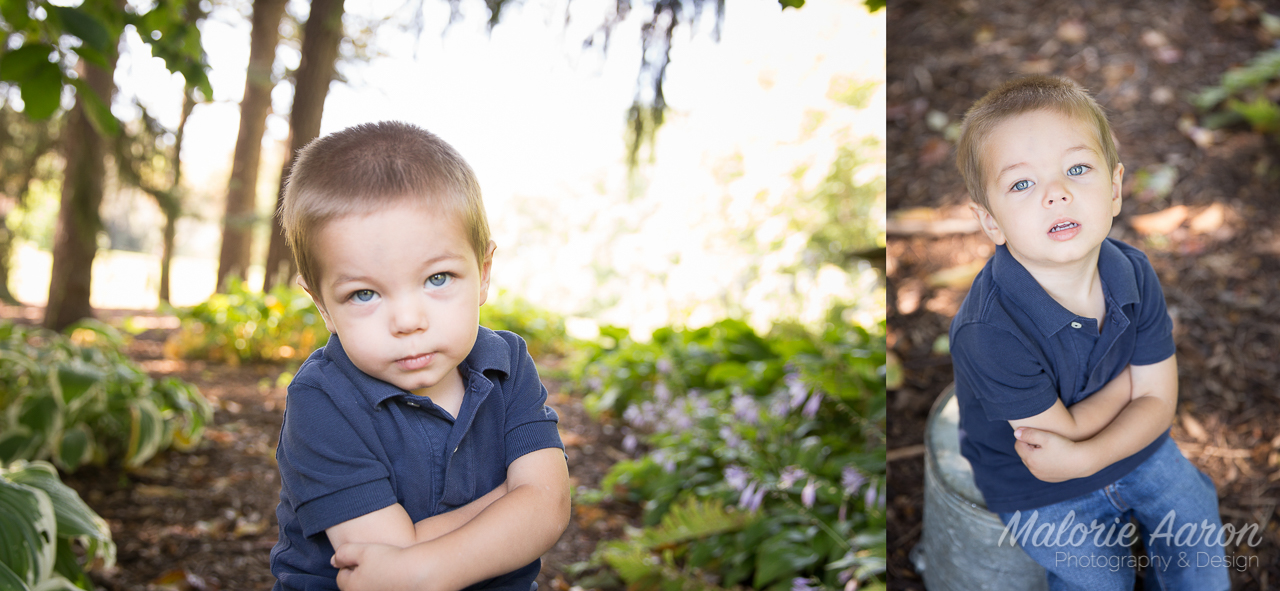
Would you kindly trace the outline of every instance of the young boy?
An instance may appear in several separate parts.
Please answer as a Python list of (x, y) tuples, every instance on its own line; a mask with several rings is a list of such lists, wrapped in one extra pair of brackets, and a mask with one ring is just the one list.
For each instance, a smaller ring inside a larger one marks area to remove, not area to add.
[(522, 339), (512, 333), (491, 331), (478, 325), (479, 308), (486, 300), (494, 249), (474, 172), (448, 144), (424, 130), (400, 122), (360, 125), (316, 140), (301, 151), (291, 173), (280, 213), (287, 239), (298, 265), (301, 285), (308, 291), (332, 337), (306, 360), (291, 383), (277, 454), (282, 483), (278, 517), (281, 535), (270, 556), (277, 589), (503, 589), (529, 591), (540, 568), (539, 557), (554, 544), (568, 523), (570, 486), (555, 412), (545, 406), (546, 394)]
[[(1168, 434), (1177, 401), (1177, 372), (1171, 322), (1155, 272), (1143, 252), (1109, 237), (1113, 217), (1120, 212), (1123, 170), (1105, 114), (1083, 88), (1065, 79), (1037, 76), (1009, 82), (978, 101), (965, 117), (956, 160), (973, 202), (972, 209), (983, 230), (997, 246), (996, 253), (976, 278), (949, 330), (961, 419), (961, 446), (990, 510), (998, 513), (1022, 548), (1047, 570), (1050, 589), (1131, 590), (1137, 565), (1146, 568), (1148, 588), (1210, 591), (1230, 588), (1226, 568), (1196, 568), (1208, 564), (1222, 565), (1223, 547), (1213, 544), (1203, 528), (1221, 529), (1214, 483), (1182, 456)], [(1121, 536), (1131, 518), (1136, 518), (1148, 555), (1133, 556), (1128, 546), (1137, 536)], [(1194, 536), (1173, 536), (1189, 523)]]

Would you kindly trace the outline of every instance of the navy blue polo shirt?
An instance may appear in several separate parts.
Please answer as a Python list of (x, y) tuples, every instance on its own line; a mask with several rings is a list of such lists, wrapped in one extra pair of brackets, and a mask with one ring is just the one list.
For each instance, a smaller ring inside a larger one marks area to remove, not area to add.
[(1046, 411), (1060, 398), (1068, 408), (1100, 389), (1129, 365), (1150, 365), (1164, 360), (1175, 353), (1171, 322), (1158, 279), (1145, 254), (1128, 244), (1108, 238), (1102, 243), (1098, 264), (1107, 312), (1100, 332), (1096, 319), (1078, 316), (1055, 301), (1002, 244), (975, 279), (950, 328), (950, 344), (954, 364), (956, 397), (959, 402), (961, 451), (973, 467), (975, 481), (992, 512), (1034, 509), (1063, 501), (1103, 488), (1127, 474), (1158, 449), (1168, 435), (1167, 431), (1144, 449), (1085, 478), (1050, 484), (1035, 478), (1015, 453), (1013, 430), (1008, 421), (1031, 417)]
[[(526, 453), (553, 447), (562, 449), (555, 411), (545, 405), (547, 395), (523, 340), (513, 333), (480, 327), (475, 346), (460, 367), (467, 388), (456, 419), (426, 397), (417, 396), (357, 370), (346, 354), (336, 334), (304, 362), (288, 389), (287, 406), (276, 456), (281, 476), (281, 493), (278, 507), (279, 539), (271, 554), (271, 567), (278, 580), (274, 589), (336, 589), (337, 570), (328, 563), (334, 552), (325, 529), (399, 502), (414, 522), (466, 505), (506, 481), (507, 466)], [(520, 569), (469, 588), (528, 590), (540, 569), (540, 559)]]

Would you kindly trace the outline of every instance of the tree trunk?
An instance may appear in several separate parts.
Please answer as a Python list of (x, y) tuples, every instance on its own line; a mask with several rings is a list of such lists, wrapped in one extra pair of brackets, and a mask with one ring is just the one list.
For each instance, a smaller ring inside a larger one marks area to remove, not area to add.
[[(334, 74), (339, 44), (343, 36), (342, 17), (344, 9), (342, 0), (312, 0), (310, 16), (305, 26), (301, 61), (295, 77), (295, 90), (290, 119), (290, 152), (283, 169), (277, 199), (277, 212), (283, 196), (283, 190), (298, 150), (318, 136), (326, 97)], [(269, 290), (276, 284), (289, 282), (296, 272), (296, 264), (285, 243), (278, 217), (273, 216), (271, 237), (265, 269), (264, 290)]]
[(225, 292), (229, 277), (247, 278), (256, 208), (256, 189), (258, 182), (262, 140), (273, 88), (272, 69), (279, 38), (279, 25), (285, 10), (286, 0), (255, 0), (253, 8), (250, 57), (241, 109), (239, 131), (228, 188), (222, 240), (217, 277), (217, 292)]
[(178, 127), (175, 133), (175, 145), (173, 159), (174, 175), (171, 192), (173, 199), (169, 206), (164, 208), (165, 220), (163, 235), (159, 300), (166, 304), (170, 303), (171, 291), (171, 269), (176, 237), (176, 224), (181, 215), (181, 206), (179, 197), (184, 194), (181, 187), (182, 173), (182, 165), (181, 154), (186, 125), (195, 106), (194, 89), (190, 86), (186, 86), (184, 94), (182, 113)]
[[(53, 260), (47, 307), (43, 323), (45, 327), (60, 331), (76, 321), (94, 315), (90, 303), (90, 286), (93, 261), (96, 255), (97, 235), (102, 226), (99, 209), (104, 194), (106, 143), (89, 122), (83, 96), (77, 96), (75, 105), (70, 113), (62, 140), (65, 169), (60, 206), (53, 244)], [(109, 105), (115, 89), (113, 78), (117, 55), (114, 50), (107, 55), (108, 66), (105, 70), (82, 61), (85, 81)]]

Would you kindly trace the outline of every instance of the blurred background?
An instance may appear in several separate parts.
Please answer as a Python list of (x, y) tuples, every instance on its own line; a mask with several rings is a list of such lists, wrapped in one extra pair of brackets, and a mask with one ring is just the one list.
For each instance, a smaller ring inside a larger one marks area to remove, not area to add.
[(12, 574), (29, 587), (62, 583), (86, 589), (267, 589), (272, 584), (267, 555), (276, 541), (276, 441), (292, 373), (328, 336), (309, 299), (293, 283), (293, 267), (272, 217), (292, 153), (316, 137), (364, 122), (399, 119), (425, 127), (453, 145), (477, 171), (498, 250), (482, 325), (519, 332), (528, 342), (560, 422), (575, 493), (570, 528), (545, 557), (539, 583), (549, 589), (883, 589), (886, 583), (885, 509), (886, 13), (883, 1), (529, 0), (2, 0), (0, 4), (0, 498), (0, 526), (29, 534), (27, 543), (0, 558), (0, 581)]
[(1067, 76), (1087, 88), (1108, 114), (1125, 168), (1122, 209), (1110, 235), (1143, 249), (1158, 273), (1175, 327), (1179, 373), (1179, 406), (1172, 433), (1184, 455), (1215, 480), (1223, 522), (1258, 532), (1252, 542), (1228, 545), (1234, 589), (1268, 589), (1280, 579), (1275, 557), (1280, 543), (1275, 514), (1280, 475), (1280, 406), (1274, 393), (1278, 369), (1271, 354), (1280, 308), (1273, 304), (1280, 250), (1276, 248), (1274, 197), (1280, 189), (1280, 169), (1276, 167), (1280, 16), (1274, 3), (1228, 0), (1166, 2), (1077, 2), (1068, 6), (1049, 2), (903, 2), (889, 12), (887, 108), (888, 172), (888, 321), (890, 434), (889, 572), (892, 589), (924, 589), (908, 557), (922, 533), (925, 422), (931, 405), (953, 379), (947, 332), (972, 280), (995, 250), (966, 207), (969, 199), (955, 166), (954, 148), (964, 114), (974, 102), (1003, 82), (1028, 73)]

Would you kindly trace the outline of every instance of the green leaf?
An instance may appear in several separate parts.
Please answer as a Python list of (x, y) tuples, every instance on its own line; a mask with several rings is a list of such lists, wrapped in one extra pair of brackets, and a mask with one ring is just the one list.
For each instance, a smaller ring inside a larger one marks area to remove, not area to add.
[(21, 82), (33, 76), (43, 65), (51, 65), (49, 57), (55, 49), (51, 46), (41, 43), (28, 43), (19, 48), (4, 54), (0, 59), (0, 81)]
[(17, 426), (9, 429), (0, 439), (0, 465), (20, 459), (26, 459), (32, 456), (44, 439), (33, 433), (27, 427)]
[(820, 557), (808, 544), (799, 542), (796, 537), (805, 537), (801, 533), (794, 531), (785, 531), (766, 540), (760, 545), (757, 557), (757, 565), (753, 586), (759, 589), (775, 581), (792, 578), (800, 575), (801, 571), (817, 563)]
[(0, 563), (0, 591), (30, 591), (30, 587), (11, 569), (1, 561)]
[(72, 81), (77, 90), (77, 98), (83, 102), (85, 110), (91, 124), (100, 135), (114, 137), (119, 134), (119, 122), (112, 113), (109, 107), (98, 94), (81, 79)]
[(787, 8), (793, 8), (798, 9), (804, 6), (806, 0), (778, 0), (784, 10)]
[(873, 13), (885, 8), (886, 4), (886, 0), (865, 0), (865, 4), (869, 12)]
[(54, 433), (58, 430), (61, 417), (57, 400), (49, 392), (39, 392), (35, 395), (27, 397), (23, 402), (18, 418), (20, 424), (30, 429), (34, 433), (46, 437)]
[(31, 20), (27, 12), (27, 0), (0, 0), (0, 16), (5, 22), (9, 23), (14, 30), (20, 30), (25, 29)]
[(104, 377), (102, 371), (87, 365), (74, 365), (60, 364), (54, 370), (56, 380), (62, 399), (69, 407)]
[(0, 561), (29, 586), (49, 577), (55, 558), (56, 516), (49, 496), (41, 490), (10, 481), (0, 471)]
[(77, 424), (64, 432), (59, 442), (57, 451), (54, 457), (60, 465), (70, 472), (74, 470), (91, 459), (93, 450), (92, 443), (92, 436), (83, 424)]
[(19, 82), (22, 99), (25, 105), (24, 110), (28, 117), (37, 120), (48, 119), (60, 106), (61, 92), (63, 85), (63, 75), (58, 66), (45, 60), (45, 62), (34, 65), (31, 74)]
[(110, 49), (111, 37), (106, 28), (100, 21), (88, 13), (77, 8), (57, 6), (45, 2), (43, 6), (57, 16), (61, 21), (66, 32), (80, 39), (85, 44), (99, 53), (107, 53)]
[[(83, 501), (75, 490), (61, 482), (55, 468), (46, 462), (19, 462), (6, 473), (11, 481), (39, 489), (48, 495), (56, 516), (57, 536), (67, 538), (85, 536), (100, 542), (111, 542), (110, 530), (106, 522), (99, 516)], [(109, 554), (114, 559), (114, 548)]]
[(139, 399), (130, 404), (129, 409), (131, 417), (130, 434), (125, 460), (126, 466), (135, 467), (144, 463), (153, 456), (161, 448), (164, 438), (164, 421), (160, 412), (152, 401), (148, 399)]
[(77, 555), (71, 543), (71, 539), (60, 536), (57, 542), (57, 548), (54, 571), (71, 582), (75, 586), (81, 589), (94, 589), (93, 583), (81, 566)]

